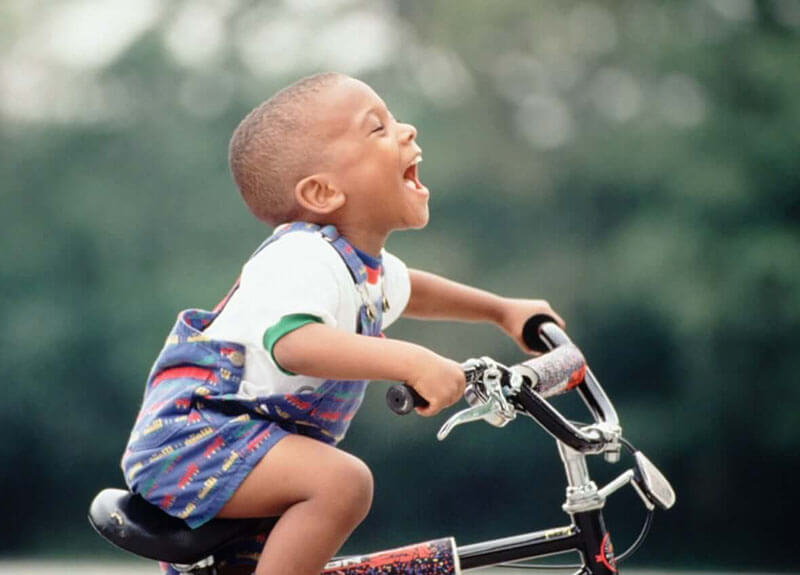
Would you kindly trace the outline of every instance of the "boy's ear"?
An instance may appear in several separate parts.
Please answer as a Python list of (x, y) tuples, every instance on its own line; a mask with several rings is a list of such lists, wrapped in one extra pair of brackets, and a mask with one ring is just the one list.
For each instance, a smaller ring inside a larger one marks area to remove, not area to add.
[(346, 198), (344, 194), (337, 188), (333, 184), (328, 178), (321, 174), (316, 174), (302, 179), (296, 185), (294, 191), (295, 198), (298, 204), (304, 209), (316, 214), (329, 214), (345, 204)]

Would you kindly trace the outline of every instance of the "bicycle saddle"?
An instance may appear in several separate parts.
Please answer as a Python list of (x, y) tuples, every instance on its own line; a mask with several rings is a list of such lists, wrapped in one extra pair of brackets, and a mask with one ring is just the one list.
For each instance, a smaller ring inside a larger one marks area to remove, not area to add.
[(101, 536), (119, 548), (150, 559), (179, 564), (192, 564), (212, 555), (215, 550), (230, 542), (243, 537), (271, 530), (278, 518), (256, 519), (214, 519), (193, 530), (183, 520), (173, 517), (146, 501), (139, 495), (126, 490), (107, 488), (97, 494), (90, 506), (88, 518), (91, 525)]

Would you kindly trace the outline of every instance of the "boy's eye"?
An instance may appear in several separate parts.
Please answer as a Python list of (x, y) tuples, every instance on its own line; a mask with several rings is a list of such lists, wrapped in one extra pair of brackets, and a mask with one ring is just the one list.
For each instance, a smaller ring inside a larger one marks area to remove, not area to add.
[(370, 132), (373, 133), (374, 133), (382, 131), (384, 128), (384, 126), (383, 125), (379, 125)]

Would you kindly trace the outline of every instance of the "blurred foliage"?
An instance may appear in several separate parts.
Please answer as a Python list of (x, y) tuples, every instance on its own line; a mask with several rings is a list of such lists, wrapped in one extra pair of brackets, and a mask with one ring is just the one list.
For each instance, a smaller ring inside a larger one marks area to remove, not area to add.
[[(679, 497), (675, 510), (658, 516), (650, 539), (635, 560), (643, 564), (783, 568), (793, 566), (788, 519), (799, 510), (792, 472), (800, 463), (797, 380), (800, 321), (800, 98), (800, 10), (792, 0), (482, 2), (476, 1), (176, 2), (151, 11), (154, 19), (103, 65), (45, 64), (31, 46), (56, 9), (42, 3), (10, 3), (1, 8), (4, 41), (0, 42), (0, 232), (1, 356), (8, 386), (0, 410), (7, 441), (0, 443), (5, 520), (0, 523), (0, 553), (108, 551), (83, 521), (88, 500), (101, 487), (123, 483), (117, 465), (141, 396), (144, 378), (178, 309), (211, 306), (225, 293), (251, 249), (269, 232), (245, 212), (226, 171), (226, 140), (241, 117), (255, 104), (300, 75), (331, 68), (355, 74), (375, 86), (398, 117), (416, 123), (424, 152), (423, 179), (431, 190), (432, 221), (424, 231), (393, 235), (388, 246), (410, 264), (508, 295), (546, 298), (566, 317), (572, 334), (619, 408), (626, 435), (672, 478)], [(549, 436), (523, 421), (500, 430), (477, 424), (438, 444), (433, 436), (442, 419), (394, 418), (382, 406), (383, 386), (374, 386), (343, 447), (366, 459), (378, 483), (374, 510), (345, 550), (363, 550), (453, 533), (463, 543), (564, 523), (562, 470)], [(485, 354), (513, 363), (520, 353), (493, 328), (403, 321), (389, 335), (416, 340), (456, 359)], [(607, 512), (618, 550), (634, 537), (642, 517), (633, 498), (619, 497)], [(217, 36), (193, 37), (185, 31), (217, 30)], [(616, 473), (599, 463), (599, 479)]]

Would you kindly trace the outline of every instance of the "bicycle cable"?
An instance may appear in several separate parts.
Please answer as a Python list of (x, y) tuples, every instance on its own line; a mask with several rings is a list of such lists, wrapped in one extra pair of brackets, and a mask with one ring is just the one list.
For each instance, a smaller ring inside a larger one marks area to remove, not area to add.
[[(643, 525), (638, 536), (630, 546), (622, 553), (616, 557), (616, 563), (622, 563), (634, 553), (638, 550), (649, 532), (652, 522), (654, 513), (653, 510), (647, 510), (647, 514)], [(586, 565), (578, 564), (536, 564), (514, 563), (501, 563), (496, 566), (506, 568), (529, 569), (554, 570), (579, 569), (583, 569)], [(620, 442), (626, 449), (631, 454), (635, 453), (636, 449), (629, 441), (620, 436)], [(572, 424), (578, 423), (570, 421)]]

